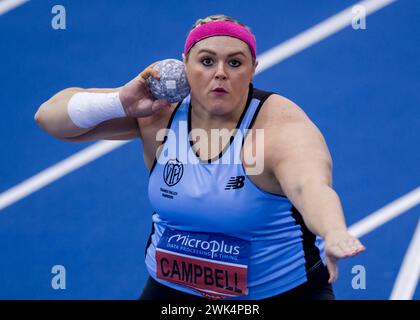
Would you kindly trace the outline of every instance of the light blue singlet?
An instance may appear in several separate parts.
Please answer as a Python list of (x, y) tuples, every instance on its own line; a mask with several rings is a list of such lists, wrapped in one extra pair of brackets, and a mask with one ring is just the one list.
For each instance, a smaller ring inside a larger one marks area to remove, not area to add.
[(306, 227), (300, 214), (286, 197), (266, 192), (254, 184), (245, 172), (239, 156), (244, 136), (254, 122), (263, 103), (272, 93), (256, 89), (251, 84), (246, 106), (237, 125), (238, 129), (218, 158), (205, 162), (199, 159), (193, 150), (188, 135), (191, 128), (190, 107), (190, 96), (186, 97), (175, 109), (168, 125), (171, 130), (162, 144), (163, 150), (152, 166), (148, 189), (149, 199), (155, 212), (152, 217), (153, 228), (146, 250), (146, 266), (150, 276), (162, 284), (184, 292), (216, 298), (239, 299), (263, 299), (285, 292), (306, 282), (309, 273), (322, 264), (322, 249), (317, 246), (315, 236)]

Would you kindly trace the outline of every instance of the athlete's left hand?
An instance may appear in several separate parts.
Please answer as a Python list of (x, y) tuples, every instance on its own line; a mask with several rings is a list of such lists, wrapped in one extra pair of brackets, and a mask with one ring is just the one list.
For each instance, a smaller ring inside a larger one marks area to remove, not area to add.
[(328, 281), (330, 284), (336, 281), (338, 277), (338, 273), (337, 260), (349, 257), (354, 256), (366, 250), (359, 240), (353, 236), (345, 229), (335, 230), (337, 229), (327, 232), (324, 238), (325, 244), (325, 251), (328, 271), (330, 276)]

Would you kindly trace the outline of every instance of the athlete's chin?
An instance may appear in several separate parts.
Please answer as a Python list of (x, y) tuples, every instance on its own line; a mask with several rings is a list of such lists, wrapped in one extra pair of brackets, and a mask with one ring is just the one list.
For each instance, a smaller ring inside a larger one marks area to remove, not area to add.
[(225, 114), (231, 111), (230, 108), (230, 104), (228, 103), (214, 103), (214, 102), (210, 104), (210, 109), (212, 114), (220, 116)]

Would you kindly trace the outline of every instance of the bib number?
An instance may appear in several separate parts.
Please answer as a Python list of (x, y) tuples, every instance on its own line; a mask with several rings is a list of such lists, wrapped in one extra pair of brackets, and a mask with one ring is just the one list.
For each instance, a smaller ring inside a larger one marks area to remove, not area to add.
[(218, 299), (246, 295), (248, 294), (247, 281), (247, 275), (250, 245), (248, 241), (232, 237), (228, 237), (220, 234), (215, 234), (181, 231), (171, 229), (167, 228), (161, 238), (156, 249), (157, 273), (157, 278), (167, 281), (185, 286), (190, 288), (209, 298)]

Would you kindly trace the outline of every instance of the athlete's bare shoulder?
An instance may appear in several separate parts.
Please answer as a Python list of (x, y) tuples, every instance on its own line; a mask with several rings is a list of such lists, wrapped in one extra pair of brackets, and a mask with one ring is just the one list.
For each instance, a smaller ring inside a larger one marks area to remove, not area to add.
[(256, 127), (263, 128), (271, 127), (272, 126), (277, 127), (282, 124), (290, 122), (301, 121), (306, 122), (306, 121), (310, 122), (310, 120), (307, 116), (305, 112), (295, 103), (289, 99), (283, 96), (277, 94), (273, 94), (268, 97), (260, 111), (257, 118), (255, 123)]
[(157, 135), (160, 129), (164, 129), (168, 127), (167, 126), (173, 113), (176, 109), (177, 103), (170, 105), (170, 107), (162, 109), (155, 113), (151, 116), (143, 118), (138, 118), (137, 121), (138, 121), (142, 139), (143, 158), (146, 165), (149, 170), (151, 169), (154, 160), (159, 146), (163, 142), (157, 139)]

